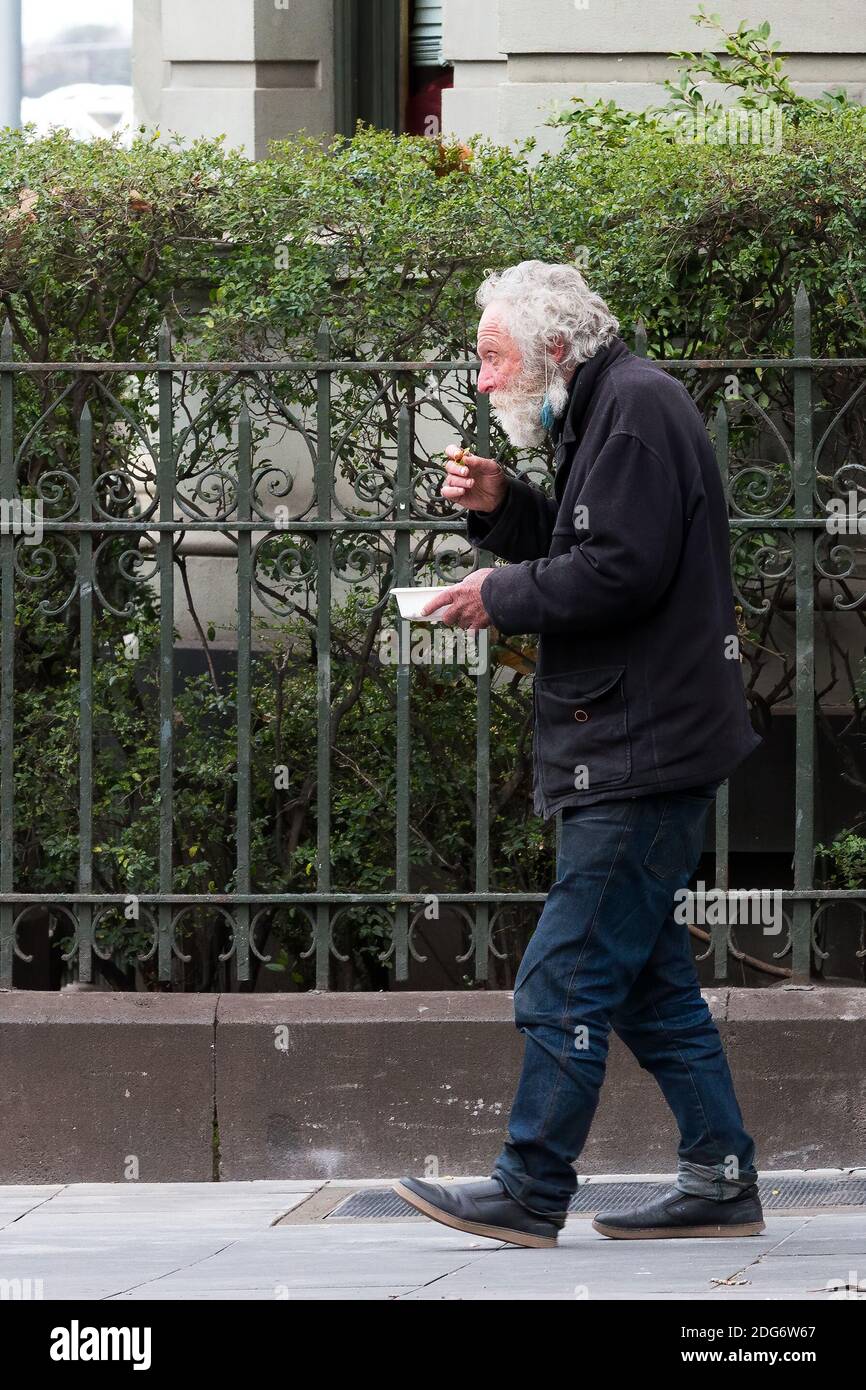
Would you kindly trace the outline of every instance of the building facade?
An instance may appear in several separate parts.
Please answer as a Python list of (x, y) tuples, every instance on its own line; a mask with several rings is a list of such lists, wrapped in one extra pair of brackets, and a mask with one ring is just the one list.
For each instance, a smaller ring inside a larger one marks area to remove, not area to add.
[[(137, 120), (189, 137), (225, 134), (229, 144), (263, 158), (271, 141), (303, 130), (322, 138), (353, 131), (358, 118), (382, 128), (434, 135), (442, 131), (464, 139), (478, 133), (506, 144), (534, 134), (541, 148), (553, 147), (562, 136), (544, 122), (573, 98), (613, 100), (634, 110), (663, 98), (662, 81), (674, 72), (669, 53), (714, 47), (712, 34), (694, 23), (696, 0), (381, 0), (181, 0), (134, 0), (134, 77)], [(866, 2), (857, 0), (715, 0), (712, 7), (732, 29), (741, 19), (757, 24), (767, 19), (788, 58), (788, 70), (798, 90), (814, 96), (843, 86), (855, 100), (866, 101)]]
[[(542, 147), (552, 147), (561, 136), (543, 124), (553, 110), (567, 107), (572, 98), (613, 100), (626, 109), (641, 109), (664, 98), (663, 81), (677, 70), (667, 56), (681, 50), (697, 52), (718, 47), (710, 31), (695, 24), (696, 0), (444, 0), (443, 49), (454, 70), (453, 87), (444, 97), (443, 125), (463, 138), (477, 131), (505, 144), (534, 134)], [(866, 101), (866, 5), (863, 0), (828, 0), (821, 6), (806, 0), (714, 0), (708, 7), (732, 30), (742, 20), (756, 25), (767, 20), (788, 61), (786, 67), (796, 88), (805, 95), (819, 95), (827, 89), (846, 88), (853, 100)]]

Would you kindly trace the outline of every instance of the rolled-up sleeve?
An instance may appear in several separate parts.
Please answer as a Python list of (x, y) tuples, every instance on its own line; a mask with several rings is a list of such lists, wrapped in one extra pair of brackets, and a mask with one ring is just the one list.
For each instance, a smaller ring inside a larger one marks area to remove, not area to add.
[(679, 561), (684, 536), (682, 492), (675, 467), (633, 435), (619, 432), (605, 443), (572, 505), (572, 514), (582, 509), (569, 552), (552, 558), (528, 559), (493, 570), (481, 585), (480, 596), (491, 620), (504, 634), (594, 632), (612, 624), (633, 622), (653, 607), (670, 583)]

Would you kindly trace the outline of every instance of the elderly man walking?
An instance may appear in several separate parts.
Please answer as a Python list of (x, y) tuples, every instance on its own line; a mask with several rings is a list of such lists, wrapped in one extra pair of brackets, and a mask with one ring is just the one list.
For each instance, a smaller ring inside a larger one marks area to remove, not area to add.
[(479, 290), (479, 384), (511, 442), (527, 448), (551, 435), (556, 469), (552, 498), (524, 479), (507, 477), (496, 462), (451, 448), (441, 495), (467, 511), (468, 539), (509, 563), (476, 571), (427, 607), (442, 608), (442, 621), (473, 630), (493, 624), (504, 634), (539, 634), (534, 693), (534, 810), (546, 820), (561, 811), (561, 835), (555, 880), (514, 982), (515, 1022), (525, 1037), (524, 1062), (505, 1141), (488, 1180), (441, 1184), (406, 1177), (395, 1188), (412, 1206), (448, 1226), (526, 1246), (554, 1246), (577, 1182), (573, 1165), (586, 1141), (603, 1081), (611, 1026), (658, 1082), (681, 1131), (676, 1184), (659, 1199), (624, 1213), (600, 1213), (593, 1224), (605, 1236), (631, 1239), (758, 1234), (763, 1228), (753, 1141), (746, 1132), (717, 1028), (701, 995), (687, 928), (674, 906), (699, 862), (707, 814), (719, 784), (761, 743), (750, 723), (741, 677), (730, 569), (727, 509), (714, 453), (699, 412), (682, 383), (628, 349), (608, 308), (573, 266), (527, 261), (488, 278)]

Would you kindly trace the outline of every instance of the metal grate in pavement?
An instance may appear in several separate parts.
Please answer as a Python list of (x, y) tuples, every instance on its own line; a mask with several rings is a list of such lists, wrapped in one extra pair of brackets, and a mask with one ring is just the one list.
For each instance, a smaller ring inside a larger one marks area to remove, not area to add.
[[(866, 1179), (854, 1178), (825, 1179), (783, 1178), (762, 1180), (758, 1180), (759, 1195), (764, 1210), (787, 1210), (808, 1208), (849, 1207), (866, 1205)], [(628, 1210), (643, 1200), (659, 1197), (669, 1190), (670, 1183), (600, 1183), (582, 1185), (570, 1202), (569, 1211), (575, 1213), (594, 1213), (602, 1209), (618, 1212)]]
[[(857, 1178), (810, 1179), (806, 1178), (770, 1178), (757, 1183), (764, 1211), (866, 1206), (866, 1179)], [(618, 1182), (581, 1184), (570, 1203), (569, 1212), (579, 1214), (593, 1214), (600, 1210), (619, 1212), (630, 1209), (643, 1202), (660, 1196), (669, 1189), (670, 1183)], [(329, 1213), (326, 1219), (424, 1219), (391, 1189), (366, 1188), (353, 1192)]]

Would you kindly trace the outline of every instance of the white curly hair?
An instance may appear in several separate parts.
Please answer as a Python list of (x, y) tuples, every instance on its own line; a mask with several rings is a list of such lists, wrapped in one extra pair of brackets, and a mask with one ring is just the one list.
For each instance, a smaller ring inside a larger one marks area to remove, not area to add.
[(601, 297), (590, 289), (580, 272), (574, 265), (527, 260), (506, 269), (488, 274), (476, 293), (476, 303), (481, 310), (494, 302), (503, 306), (508, 330), (518, 346), (526, 368), (536, 371), (558, 340), (566, 350), (559, 366), (566, 371), (583, 363), (616, 337), (620, 324)]

